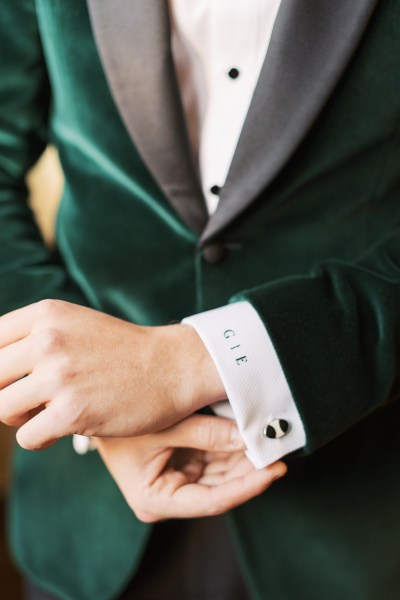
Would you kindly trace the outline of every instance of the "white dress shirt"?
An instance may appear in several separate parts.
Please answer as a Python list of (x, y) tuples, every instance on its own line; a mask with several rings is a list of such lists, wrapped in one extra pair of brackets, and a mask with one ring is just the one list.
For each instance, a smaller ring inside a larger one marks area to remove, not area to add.
[[(169, 0), (172, 30), (171, 45), (188, 130), (209, 212), (213, 214), (218, 204), (218, 192), (225, 182), (268, 47), (281, 0)], [(305, 445), (306, 438), (304, 428), (277, 356), (264, 325), (255, 309), (247, 301), (232, 304), (185, 318), (182, 322), (195, 328), (203, 341), (215, 363), (225, 387), (229, 401), (212, 406), (217, 414), (235, 419), (246, 444), (248, 457), (258, 469)], [(290, 425), (286, 435), (272, 439), (265, 436), (265, 427), (282, 419)], [(81, 436), (74, 436), (74, 448), (81, 453), (87, 452), (89, 442)]]
[[(172, 29), (172, 49), (189, 135), (198, 165), (201, 182), (210, 215), (218, 205), (218, 191), (224, 185), (267, 51), (281, 0), (169, 0)], [(255, 309), (247, 302), (239, 302), (186, 318), (182, 322), (194, 327), (212, 356), (225, 387), (229, 401), (213, 407), (217, 414), (235, 418), (247, 447), (247, 455), (256, 467), (260, 468), (305, 445), (304, 428), (277, 356), (264, 325)], [(267, 425), (282, 419), (290, 425), (286, 435), (272, 439), (263, 434)]]

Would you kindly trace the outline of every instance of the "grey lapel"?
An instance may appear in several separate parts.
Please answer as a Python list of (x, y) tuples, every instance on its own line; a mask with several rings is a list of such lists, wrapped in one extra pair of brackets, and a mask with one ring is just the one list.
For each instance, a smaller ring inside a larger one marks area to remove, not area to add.
[(225, 186), (222, 190), (218, 207), (202, 234), (200, 242), (202, 246), (215, 236), (250, 205), (259, 194), (275, 177), (296, 149), (318, 115), (350, 59), (364, 31), (378, 0), (282, 0), (268, 51)]
[(170, 30), (167, 0), (87, 0), (93, 31), (108, 82), (121, 116), (137, 148), (155, 179), (185, 223), (198, 234), (203, 230), (207, 220), (207, 210), (193, 159), (183, 113), (170, 46)]

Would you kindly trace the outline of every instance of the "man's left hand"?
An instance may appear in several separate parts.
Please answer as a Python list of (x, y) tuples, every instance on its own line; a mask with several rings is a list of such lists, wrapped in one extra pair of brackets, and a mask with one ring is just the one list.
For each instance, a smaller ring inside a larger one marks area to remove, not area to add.
[(158, 433), (134, 438), (96, 440), (97, 447), (106, 465), (133, 512), (142, 522), (153, 522), (173, 518), (196, 518), (222, 514), (248, 501), (267, 490), (276, 480), (284, 476), (287, 470), (286, 465), (280, 461), (257, 471), (243, 453), (244, 447), (237, 429), (232, 421), (213, 416), (195, 415), (168, 429)]

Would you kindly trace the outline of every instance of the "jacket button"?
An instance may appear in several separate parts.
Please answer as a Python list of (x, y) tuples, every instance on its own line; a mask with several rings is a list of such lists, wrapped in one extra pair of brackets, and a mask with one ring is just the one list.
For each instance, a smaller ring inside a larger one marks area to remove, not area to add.
[(203, 248), (202, 253), (203, 258), (207, 263), (212, 264), (217, 264), (221, 262), (224, 258), (226, 254), (226, 250), (222, 242), (216, 241), (211, 243)]
[(263, 435), (271, 439), (275, 439), (283, 437), (288, 433), (289, 429), (289, 424), (286, 420), (280, 419), (276, 419), (270, 423), (265, 427), (263, 431)]

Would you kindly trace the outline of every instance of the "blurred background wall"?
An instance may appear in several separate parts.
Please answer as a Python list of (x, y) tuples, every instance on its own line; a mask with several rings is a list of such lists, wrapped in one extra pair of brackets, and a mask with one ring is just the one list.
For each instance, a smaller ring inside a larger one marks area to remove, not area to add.
[[(53, 244), (54, 221), (61, 192), (63, 180), (56, 153), (54, 149), (48, 148), (38, 163), (28, 176), (28, 186), (30, 190), (30, 203), (47, 244)], [(5, 498), (7, 493), (10, 473), (10, 463), (12, 448), (15, 438), (15, 431), (0, 424), (0, 509), (1, 513), (0, 540), (0, 599), (9, 600), (20, 600), (22, 596), (20, 577), (11, 564), (5, 541), (4, 522), (4, 512)]]

